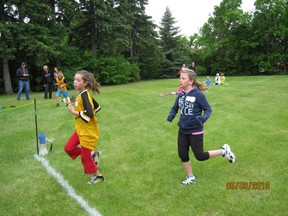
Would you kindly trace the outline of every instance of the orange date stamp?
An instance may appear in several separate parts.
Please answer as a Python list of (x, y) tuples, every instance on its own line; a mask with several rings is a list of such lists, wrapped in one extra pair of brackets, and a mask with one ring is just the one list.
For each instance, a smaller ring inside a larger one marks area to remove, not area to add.
[(258, 182), (254, 181), (256, 182), (226, 182), (226, 189), (229, 190), (270, 190), (270, 182)]

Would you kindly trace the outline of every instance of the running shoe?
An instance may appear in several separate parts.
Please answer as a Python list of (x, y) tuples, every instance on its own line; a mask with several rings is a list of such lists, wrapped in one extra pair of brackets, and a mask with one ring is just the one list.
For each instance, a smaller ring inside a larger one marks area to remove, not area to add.
[(226, 157), (226, 158), (230, 163), (234, 163), (236, 159), (235, 155), (234, 154), (231, 150), (230, 146), (227, 144), (225, 144), (221, 147), (224, 151), (225, 149), (225, 151), (224, 155), (221, 156), (225, 157)]
[(89, 185), (97, 183), (104, 181), (104, 177), (102, 176), (92, 176), (88, 182), (88, 184), (91, 184)]
[(195, 176), (191, 177), (188, 177), (188, 175), (184, 181), (183, 180), (181, 184), (183, 185), (194, 184), (196, 183), (196, 177)]

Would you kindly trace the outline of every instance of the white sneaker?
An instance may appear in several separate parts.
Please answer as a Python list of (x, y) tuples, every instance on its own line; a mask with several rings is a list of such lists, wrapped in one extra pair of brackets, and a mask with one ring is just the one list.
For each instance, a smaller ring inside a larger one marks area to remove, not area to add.
[(183, 180), (181, 184), (184, 185), (186, 185), (196, 183), (196, 177), (195, 176), (191, 177), (188, 177), (188, 175), (184, 181)]
[(102, 176), (92, 176), (88, 182), (88, 184), (91, 184), (89, 185), (97, 183), (104, 181), (104, 177)]
[(225, 156), (230, 163), (234, 163), (236, 159), (235, 155), (234, 154), (231, 150), (230, 146), (227, 144), (225, 144), (221, 147), (224, 151), (225, 149), (225, 152), (223, 156), (222, 154), (223, 158)]

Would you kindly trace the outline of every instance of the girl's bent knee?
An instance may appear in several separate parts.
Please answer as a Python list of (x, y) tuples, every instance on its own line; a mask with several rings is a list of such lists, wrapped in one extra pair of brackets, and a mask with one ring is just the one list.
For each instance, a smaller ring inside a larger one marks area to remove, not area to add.
[(190, 161), (189, 156), (180, 156), (179, 154), (179, 158), (182, 160), (180, 161), (184, 163), (189, 161), (189, 159)]
[(72, 151), (72, 149), (67, 146), (64, 146), (64, 151), (67, 153)]
[(199, 161), (204, 161), (208, 159), (209, 159), (209, 154), (207, 152), (203, 152), (203, 153), (196, 155), (195, 154), (195, 158)]

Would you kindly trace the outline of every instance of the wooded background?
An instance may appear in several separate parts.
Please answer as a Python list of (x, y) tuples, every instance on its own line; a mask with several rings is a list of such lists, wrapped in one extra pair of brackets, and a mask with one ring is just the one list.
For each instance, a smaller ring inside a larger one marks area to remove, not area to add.
[[(198, 75), (214, 75), (218, 72), (223, 72), (227, 76), (237, 75), (280, 74), (286, 74), (288, 38), (288, 4), (286, 0), (256, 0), (254, 4), (256, 9), (252, 12), (243, 12), (241, 8), (241, 0), (223, 0), (219, 6), (215, 6), (214, 11), (198, 33), (187, 37), (182, 36), (179, 32), (179, 26), (168, 7), (163, 15), (160, 26), (156, 26), (152, 19), (145, 12), (145, 6), (149, 4), (148, 0), (81, 0), (77, 1), (69, 0), (21, 0), (0, 0), (1, 21), (0, 26), (0, 56), (2, 67), (0, 67), (0, 93), (11, 94), (17, 90), (17, 83), (16, 70), (20, 65), (22, 61), (26, 62), (30, 75), (30, 81), (31, 91), (42, 91), (41, 79), (42, 67), (46, 63), (52, 70), (55, 65), (62, 70), (71, 87), (74, 74), (81, 69), (85, 69), (94, 73), (99, 82), (103, 85), (119, 84), (141, 80), (169, 78), (177, 77), (177, 73), (184, 62), (188, 67), (192, 61), (196, 62)], [(195, 8), (191, 8), (191, 13), (198, 8), (195, 2)]]

